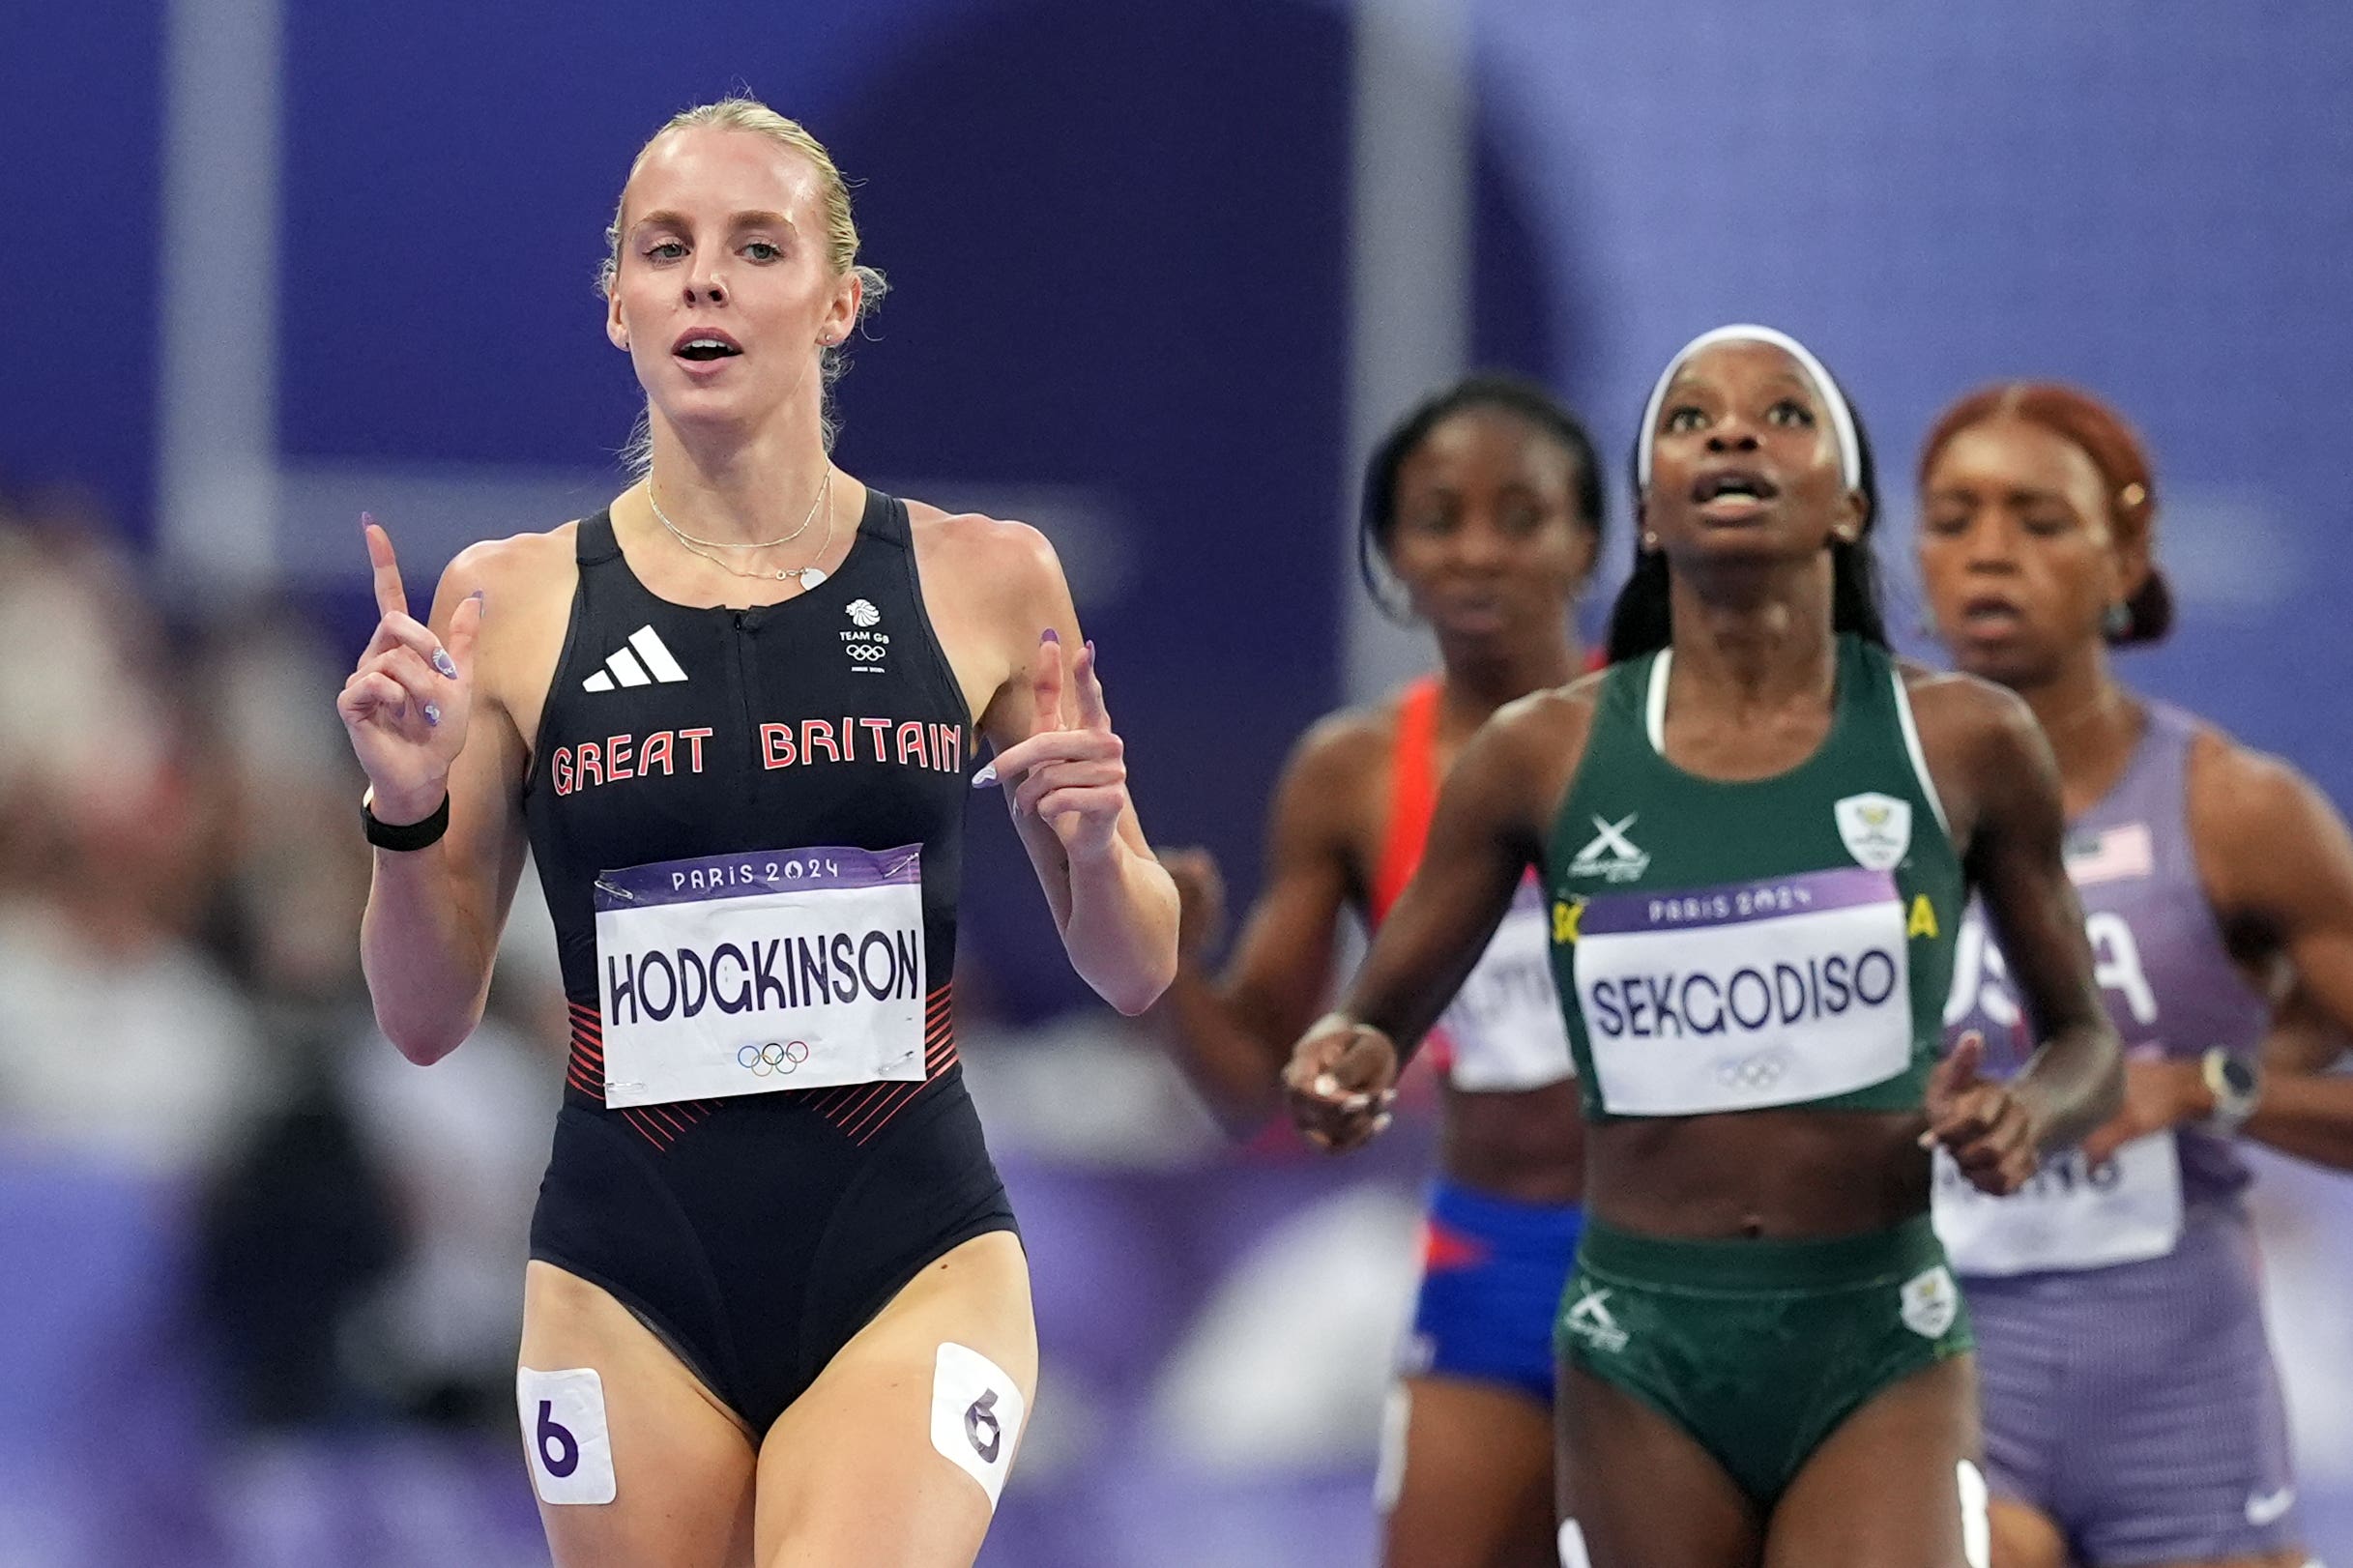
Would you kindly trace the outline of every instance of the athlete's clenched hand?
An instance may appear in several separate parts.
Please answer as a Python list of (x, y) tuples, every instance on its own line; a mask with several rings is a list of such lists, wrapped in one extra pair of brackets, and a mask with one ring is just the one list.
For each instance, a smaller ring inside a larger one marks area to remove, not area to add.
[(1283, 1076), (1287, 1103), (1295, 1125), (1310, 1142), (1334, 1152), (1346, 1151), (1367, 1142), (1389, 1125), (1399, 1065), (1397, 1048), (1382, 1031), (1334, 1013), (1313, 1025), (1297, 1044)]
[(370, 518), (362, 518), (381, 620), (336, 702), (357, 756), (374, 790), (372, 811), (384, 823), (402, 824), (421, 820), (435, 811), (446, 792), (449, 773), (466, 740), (473, 693), (473, 655), (483, 604), (479, 592), (460, 604), (451, 619), (446, 642), (410, 615), (397, 563), (388, 534)]
[(2004, 1084), (1979, 1078), (1984, 1049), (1983, 1035), (1973, 1031), (1964, 1033), (1932, 1074), (1925, 1098), (1930, 1126), (1921, 1141), (1924, 1147), (1944, 1146), (1962, 1175), (1977, 1188), (1996, 1197), (2015, 1192), (2033, 1176), (2040, 1163), (2039, 1131), (2028, 1104)]
[(1063, 649), (1051, 627), (1041, 635), (1032, 677), (1032, 734), (997, 754), (990, 769), (974, 778), (977, 786), (993, 781), (1004, 788), (1016, 817), (1037, 817), (1054, 831), (1073, 863), (1109, 854), (1117, 840), (1119, 821), (1129, 805), (1123, 742), (1111, 726), (1091, 641), (1074, 658), (1065, 682)]

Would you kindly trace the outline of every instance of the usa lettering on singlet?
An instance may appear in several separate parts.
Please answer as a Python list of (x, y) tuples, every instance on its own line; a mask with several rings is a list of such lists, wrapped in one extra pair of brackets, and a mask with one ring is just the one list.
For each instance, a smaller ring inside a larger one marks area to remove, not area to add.
[(840, 846), (732, 855), (606, 871), (595, 883), (596, 948), (600, 970), (606, 1102), (615, 1107), (875, 1082), (923, 1080), (926, 980), (920, 848), (911, 846), (878, 852)]
[[(2161, 702), (2145, 702), (2143, 730), (2124, 771), (2103, 798), (2069, 821), (2066, 868), (2082, 903), (2095, 983), (2130, 1058), (2193, 1062), (2216, 1047), (2250, 1059), (2259, 1054), (2272, 1018), (2273, 999), (2239, 968), (2209, 905), (2188, 811), (2190, 764), (2206, 727), (2194, 716)], [(1981, 1275), (2090, 1269), (2172, 1256), (2200, 1208), (2235, 1208), (2250, 1173), (2231, 1136), (2193, 1122), (2129, 1144), (2106, 1169), (2088, 1171), (2078, 1154), (2053, 1159), (2022, 1195), (1994, 1204), (1979, 1201), (1949, 1175), (1937, 1186), (1936, 1223), (1961, 1271)], [(1998, 947), (1974, 910), (1964, 926), (1944, 1020), (1947, 1031), (1974, 1028), (1987, 1036), (1989, 1070), (1997, 1076), (2019, 1067), (2034, 1044)]]
[(1685, 1116), (1799, 1104), (1864, 1089), (1906, 1071), (1913, 1033), (1904, 903), (1892, 871), (1851, 866), (1688, 891), (1598, 893), (1585, 902), (1578, 921), (1575, 976), (1602, 1106), (1612, 1115)]
[[(2168, 1256), (2180, 1242), (2185, 1219), (2184, 1183), (2177, 1138), (2169, 1127), (2124, 1144), (2102, 1167), (2093, 1168), (2078, 1148), (2045, 1154), (2036, 1175), (2018, 1192), (1997, 1200), (1973, 1187), (1943, 1149), (1936, 1150), (1932, 1203), (1933, 1222), (1957, 1269), (1965, 1275), (1991, 1276), (2105, 1267)], [(1999, 950), (1990, 941), (1980, 911), (1973, 907), (1957, 944), (1953, 990), (1944, 1012), (1948, 1029), (1974, 1016), (2018, 1037), (2027, 1027)], [(2094, 912), (2085, 918), (2096, 981), (2112, 1008), (2144, 1031), (2158, 1023), (2157, 1003), (2129, 920), (2111, 912)]]

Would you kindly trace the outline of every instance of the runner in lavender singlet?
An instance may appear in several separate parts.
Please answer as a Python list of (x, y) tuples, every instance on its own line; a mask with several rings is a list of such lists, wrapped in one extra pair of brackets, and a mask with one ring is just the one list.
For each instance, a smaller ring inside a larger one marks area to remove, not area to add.
[[(2094, 1176), (2080, 1151), (1998, 1205), (1940, 1171), (1937, 1214), (1978, 1321), (1990, 1466), (1996, 1485), (2062, 1524), (2091, 1562), (2144, 1563), (2290, 1548), (2297, 1530), (2283, 1410), (2261, 1319), (2254, 1243), (2240, 1197), (2249, 1176), (2230, 1138), (2196, 1122), (2136, 1139)], [(2196, 1061), (2215, 1046), (2251, 1060), (2265, 1034), (2271, 1005), (2231, 962), (2203, 895), (2188, 828), (2187, 777), (2197, 726), (2189, 715), (2154, 703), (2126, 774), (2104, 799), (2073, 821), (2069, 854), (2109, 1013), (2135, 1057)], [(2019, 1018), (1999, 957), (1973, 916), (1962, 934), (1947, 1025), (1983, 1031), (1997, 1060)]]
[[(2247, 751), (2187, 712), (2130, 695), (2109, 675), (2105, 645), (2157, 639), (2170, 625), (2170, 596), (2150, 557), (2155, 506), (2147, 462), (2124, 422), (2090, 397), (2064, 388), (2017, 385), (1975, 393), (1945, 415), (1923, 451), (1921, 562), (1940, 631), (1963, 668), (2019, 689), (2051, 737), (2070, 814), (2069, 869), (2082, 901), (2104, 999), (2131, 1057), (2127, 1112), (2012, 1198), (1989, 1201), (1941, 1172), (1936, 1218), (1976, 1317), (1997, 1566), (2304, 1563), (2281, 1393), (2263, 1324), (2256, 1248), (2242, 1197), (2250, 1175), (2234, 1142), (2241, 1131), (2343, 1165), (2353, 1126), (2345, 1087), (2262, 1073), (2276, 997), (2298, 985), (2301, 1004), (2341, 1029), (2353, 1020), (2353, 842), (2325, 799), (2282, 763)], [(1992, 1063), (2029, 1038), (2000, 955), (1973, 912), (1960, 942), (1947, 1027), (1985, 1034)]]

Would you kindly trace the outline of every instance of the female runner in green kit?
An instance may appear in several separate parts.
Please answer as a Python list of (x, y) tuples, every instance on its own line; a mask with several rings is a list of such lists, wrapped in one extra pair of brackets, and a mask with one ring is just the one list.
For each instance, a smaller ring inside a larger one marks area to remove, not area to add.
[[(1421, 870), (1393, 910), (1343, 1006), (1308, 1031), (1286, 1072), (1293, 1117), (1313, 1140), (1347, 1148), (1373, 1135), (1399, 1067), (1477, 956), (1531, 861), (1552, 896), (1554, 953), (1588, 1128), (1585, 1234), (1558, 1321), (1561, 1556), (1569, 1568), (1953, 1568), (1984, 1562), (1984, 1508), (1967, 1317), (1929, 1223), (1930, 1146), (1941, 1144), (1980, 1188), (2006, 1193), (2116, 1109), (2122, 1071), (2061, 857), (2062, 811), (2050, 752), (2022, 704), (1984, 682), (1901, 664), (1887, 651), (1866, 540), (1875, 509), (1868, 449), (1839, 388), (1802, 345), (1765, 328), (1705, 334), (1674, 358), (1654, 391), (1638, 438), (1639, 566), (1615, 608), (1609, 671), (1505, 707), (1467, 745), (1442, 792)], [(1956, 927), (1970, 890), (1983, 896), (2044, 1044), (2030, 1067), (2001, 1086), (1978, 1080), (1975, 1041), (1933, 1062)]]

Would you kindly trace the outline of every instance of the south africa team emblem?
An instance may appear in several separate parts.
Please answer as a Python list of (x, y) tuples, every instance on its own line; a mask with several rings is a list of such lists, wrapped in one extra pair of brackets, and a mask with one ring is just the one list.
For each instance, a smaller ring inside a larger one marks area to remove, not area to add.
[(1842, 840), (1859, 865), (1872, 870), (1891, 870), (1900, 864), (1909, 848), (1912, 812), (1909, 802), (1879, 793), (1864, 793), (1837, 800), (1833, 812)]
[(1904, 1325), (1921, 1336), (1932, 1339), (1940, 1338), (1952, 1327), (1959, 1315), (1961, 1298), (1954, 1277), (1941, 1263), (1922, 1272), (1902, 1286), (1900, 1313)]

